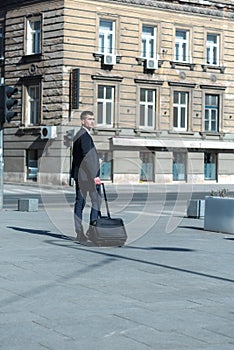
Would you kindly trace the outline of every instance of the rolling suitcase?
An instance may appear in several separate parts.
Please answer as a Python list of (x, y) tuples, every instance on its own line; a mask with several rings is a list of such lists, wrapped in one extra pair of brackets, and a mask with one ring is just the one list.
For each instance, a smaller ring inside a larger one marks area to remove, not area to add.
[(123, 220), (120, 218), (112, 218), (110, 214), (106, 193), (104, 184), (102, 182), (102, 186), (105, 203), (106, 206), (107, 216), (103, 216), (99, 211), (99, 217), (95, 225), (90, 225), (87, 235), (90, 241), (96, 246), (101, 246), (112, 247), (116, 246), (120, 247), (124, 245), (127, 239), (127, 235), (124, 224)]

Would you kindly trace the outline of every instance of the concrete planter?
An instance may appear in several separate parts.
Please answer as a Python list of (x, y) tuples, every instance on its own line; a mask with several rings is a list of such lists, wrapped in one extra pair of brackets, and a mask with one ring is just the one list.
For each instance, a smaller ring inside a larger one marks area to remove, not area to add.
[(205, 213), (205, 200), (191, 200), (187, 209), (187, 217), (194, 218), (199, 218), (204, 217)]
[(227, 233), (234, 234), (234, 198), (211, 197), (205, 197), (205, 211), (204, 226), (204, 230), (211, 231)]

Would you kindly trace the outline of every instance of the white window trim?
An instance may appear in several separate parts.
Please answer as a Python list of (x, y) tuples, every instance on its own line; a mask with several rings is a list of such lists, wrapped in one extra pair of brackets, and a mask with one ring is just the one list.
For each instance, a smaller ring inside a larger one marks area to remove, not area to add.
[[(204, 110), (205, 108), (204, 119), (204, 128), (205, 132), (219, 132), (219, 123), (220, 105), (220, 95), (218, 94), (212, 94), (206, 93), (205, 96), (206, 98), (206, 95), (214, 95), (218, 97), (218, 104), (216, 108), (206, 108), (206, 104), (205, 103)], [(216, 117), (216, 130), (212, 130), (212, 111), (215, 111)], [(208, 130), (205, 127), (206, 123), (207, 120), (209, 125)], [(206, 111), (208, 111), (209, 116), (206, 119)]]
[[(98, 94), (98, 86), (103, 86), (104, 88), (105, 93), (104, 98), (99, 98), (98, 95), (97, 95), (97, 110), (99, 102), (103, 104), (103, 118), (102, 123), (98, 123), (98, 119), (97, 122), (97, 127), (113, 128), (114, 123), (115, 105), (115, 98), (116, 88), (117, 87), (108, 85), (102, 84), (98, 84), (97, 89), (97, 94)], [(108, 102), (111, 103), (111, 124), (107, 124), (106, 107), (106, 106)], [(111, 88), (112, 90), (112, 98), (110, 99), (106, 99), (106, 88)]]
[[(157, 57), (157, 27), (149, 25), (143, 24), (142, 27), (142, 33), (141, 50), (141, 57), (147, 59), (156, 59)], [(153, 36), (149, 35), (144, 33), (143, 28), (144, 27), (151, 27), (154, 29), (154, 33)], [(153, 40), (153, 57), (151, 57), (150, 50), (150, 40)], [(143, 40), (147, 41), (146, 42), (146, 53), (147, 54), (143, 55)]]
[[(26, 42), (26, 54), (28, 55), (39, 54), (41, 53), (42, 41), (42, 21), (41, 16), (35, 16), (37, 17), (33, 17), (27, 18), (27, 23)], [(33, 34), (35, 33), (36, 40), (38, 41), (38, 45), (39, 49), (38, 51), (34, 51), (33, 48)], [(40, 30), (33, 30), (30, 25), (32, 23), (38, 22), (37, 21), (41, 22), (40, 23)]]
[[(185, 91), (179, 91), (175, 90), (173, 93), (173, 129), (179, 131), (187, 131), (188, 129), (188, 121), (189, 103), (189, 92)], [(174, 95), (176, 92), (179, 93), (180, 98), (181, 100), (181, 93), (185, 93), (186, 99), (186, 103), (184, 104), (180, 103), (180, 100), (179, 103), (174, 103)], [(181, 127), (181, 109), (184, 108), (185, 108), (185, 127)], [(177, 124), (178, 122), (178, 127), (175, 127), (174, 124), (174, 108), (177, 107), (178, 114), (177, 119), (178, 117)]]
[[(156, 112), (156, 89), (153, 89), (140, 87), (139, 94), (141, 91), (141, 89), (143, 89), (147, 91), (147, 95), (149, 90), (153, 91), (153, 102), (141, 101), (140, 97), (139, 99), (139, 127), (140, 129), (153, 130), (155, 129), (155, 124), (156, 124), (155, 120)], [(148, 117), (148, 111), (147, 113), (148, 107), (148, 106), (152, 106), (153, 120), (153, 125), (151, 126), (148, 125), (144, 119), (144, 125), (141, 125), (140, 122), (140, 112), (141, 106), (144, 106), (145, 114), (145, 119)]]
[[(175, 33), (175, 45), (174, 60), (177, 62), (182, 62), (189, 63), (190, 61), (190, 54), (189, 56), (190, 48), (190, 31), (187, 29), (182, 29), (176, 28)], [(177, 31), (185, 32), (186, 34), (186, 39), (184, 39), (180, 38), (176, 35)], [(179, 50), (178, 57), (177, 59), (176, 55), (176, 48), (177, 44), (179, 45), (178, 52)], [(185, 48), (185, 55), (186, 59), (184, 61), (183, 56), (184, 50), (183, 46), (184, 44), (186, 45)]]
[[(116, 54), (116, 48), (115, 50), (116, 42), (115, 32), (116, 24), (114, 20), (101, 18), (99, 22), (99, 34), (98, 41), (99, 39), (98, 48), (98, 52), (105, 55), (106, 54)], [(111, 22), (112, 24), (112, 30), (106, 30), (101, 27), (101, 23), (102, 19), (104, 21)], [(100, 35), (103, 34), (104, 38), (104, 49), (102, 52), (102, 48), (100, 46)], [(106, 43), (108, 44), (108, 35), (111, 34), (112, 36), (112, 45), (110, 48)]]
[[(25, 122), (26, 126), (34, 125), (38, 125), (40, 120), (40, 84), (31, 84), (33, 85), (28, 85), (26, 88), (27, 99), (26, 103), (27, 105), (25, 117)], [(38, 98), (36, 99), (31, 100), (30, 94), (29, 92), (31, 88), (37, 88), (38, 90)], [(31, 108), (32, 102), (34, 105), (34, 111), (33, 120), (31, 120)]]
[[(218, 66), (220, 63), (220, 35), (215, 33), (207, 33), (206, 38), (206, 64), (211, 65)], [(208, 35), (213, 35), (217, 37), (217, 43), (216, 43), (209, 41), (208, 40)], [(217, 62), (215, 63), (212, 61), (214, 61), (214, 57), (213, 52), (214, 52), (214, 48), (216, 48), (217, 58)], [(211, 62), (208, 62), (208, 58), (207, 51), (209, 49), (210, 60)]]

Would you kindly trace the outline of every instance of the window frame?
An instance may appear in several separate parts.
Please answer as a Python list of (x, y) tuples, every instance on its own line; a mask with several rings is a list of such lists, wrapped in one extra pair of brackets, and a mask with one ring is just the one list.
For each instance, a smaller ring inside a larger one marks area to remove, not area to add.
[[(207, 181), (212, 180), (217, 181), (218, 173), (218, 153), (216, 152), (205, 151), (204, 154), (204, 180)], [(207, 155), (211, 156), (215, 156), (215, 162), (206, 162), (206, 157)], [(212, 166), (208, 167), (207, 164), (214, 164), (215, 166), (215, 170), (212, 171)], [(212, 173), (214, 173), (214, 176), (206, 176), (208, 173), (209, 171), (210, 175)]]
[[(39, 14), (38, 15), (34, 15), (26, 17), (25, 22), (25, 29), (26, 27), (25, 34), (25, 46), (24, 50), (25, 52), (25, 56), (40, 55), (42, 54), (42, 35), (43, 37), (42, 29), (43, 27), (42, 16), (43, 15)], [(40, 22), (40, 28), (39, 30), (33, 29), (31, 31), (30, 23), (37, 23), (35, 22)], [(35, 47), (35, 42), (37, 42), (37, 50), (34, 50), (33, 47), (34, 45)], [(33, 40), (33, 33), (35, 33), (36, 41), (35, 38)], [(29, 46), (33, 46), (31, 47), (29, 47)]]
[[(214, 93), (205, 93), (204, 98), (204, 131), (207, 132), (211, 132), (218, 133), (219, 131), (220, 110), (220, 94)], [(209, 96), (210, 97), (216, 97), (218, 101), (217, 100), (217, 104), (208, 106), (205, 98)], [(212, 128), (212, 112), (217, 112), (215, 113), (216, 115), (215, 119), (216, 127), (214, 131)], [(209, 125), (208, 129), (207, 130), (206, 126), (207, 120)], [(208, 110), (208, 119), (206, 116)]]
[[(173, 151), (172, 169), (172, 175), (173, 181), (187, 181), (187, 176), (188, 160), (188, 156), (186, 152), (176, 151), (177, 150)], [(184, 167), (184, 174), (183, 172), (184, 177), (182, 178), (180, 178), (180, 174), (183, 174), (178, 172), (178, 165), (176, 164), (182, 164)], [(178, 157), (176, 156), (184, 157), (183, 159), (184, 161), (180, 163), (179, 163), (174, 160)], [(177, 178), (175, 175), (175, 170), (177, 170)]]
[[(174, 53), (174, 61), (180, 63), (190, 63), (191, 61), (190, 49), (191, 43), (191, 30), (186, 28), (183, 29), (178, 27), (179, 28), (175, 28), (175, 34)], [(182, 39), (178, 38), (177, 32), (180, 32), (178, 31), (186, 33), (186, 39)], [(178, 46), (178, 56), (177, 53), (177, 44)], [(184, 50), (183, 46), (184, 44), (186, 45)], [(185, 60), (184, 57), (184, 53), (185, 55)], [(181, 57), (182, 55), (182, 59)]]
[[(156, 106), (157, 96), (157, 89), (155, 88), (144, 86), (139, 86), (139, 98), (138, 117), (138, 126), (140, 130), (155, 130), (156, 128), (156, 112), (157, 104)], [(149, 110), (147, 106), (153, 106), (152, 111), (152, 126), (149, 125), (149, 115), (148, 110)], [(141, 124), (141, 106), (145, 107), (144, 108), (144, 125)], [(152, 102), (148, 101), (148, 96), (150, 91), (154, 92), (153, 93), (153, 100)], [(146, 93), (146, 99), (143, 101), (141, 101), (141, 97), (142, 95), (141, 93), (143, 89)], [(147, 118), (147, 123), (146, 121)]]
[[(106, 18), (100, 17), (99, 20), (98, 40), (98, 51), (99, 53), (104, 55), (107, 54), (116, 54), (117, 51), (116, 46), (117, 48), (116, 37), (116, 21), (110, 18)], [(101, 21), (104, 21), (112, 23), (112, 29), (110, 30), (101, 30)], [(107, 41), (108, 44), (108, 33), (111, 33), (112, 37), (112, 45), (107, 45), (107, 48), (106, 45), (105, 45)], [(104, 38), (103, 49), (102, 46), (100, 44), (100, 37), (103, 32)]]
[[(141, 58), (146, 59), (156, 59), (157, 57), (157, 34), (158, 30), (157, 26), (149, 24), (143, 23), (142, 23), (141, 42)], [(153, 29), (153, 35), (144, 34), (144, 27)], [(143, 43), (144, 37), (146, 41), (145, 47), (146, 46), (145, 54), (144, 55), (143, 45), (144, 47)], [(150, 45), (151, 47), (150, 40), (154, 41), (152, 46), (153, 52), (150, 53), (151, 50)]]
[[(220, 45), (221, 39), (220, 34), (216, 33), (208, 32), (206, 34), (206, 47), (205, 45), (206, 53), (206, 64), (208, 65), (219, 66), (220, 64)], [(209, 44), (208, 38), (209, 34), (211, 36), (216, 36), (217, 40), (217, 44), (213, 43), (214, 44)], [(214, 49), (216, 49), (217, 61), (215, 64), (214, 60)], [(210, 55), (212, 59), (212, 62), (210, 62), (208, 61), (208, 57)], [(210, 53), (208, 56), (208, 50), (208, 48)]]
[[(190, 126), (189, 120), (190, 114), (191, 96), (191, 92), (187, 90), (175, 89), (173, 89), (172, 98), (172, 117), (173, 115), (172, 124), (173, 130), (178, 131), (184, 131), (184, 132), (189, 130), (189, 124)], [(175, 101), (175, 93), (179, 94), (180, 97), (182, 95), (180, 94), (185, 94), (186, 98), (186, 104), (180, 103), (181, 99), (181, 97), (179, 98), (180, 100), (177, 104)], [(183, 127), (180, 125), (182, 124), (181, 115), (182, 108), (185, 108), (185, 126)], [(175, 109), (176, 107), (178, 111), (177, 116), (177, 126), (175, 126)]]
[(141, 163), (139, 178), (140, 176), (140, 182), (154, 182), (155, 168), (155, 152), (149, 151), (150, 150), (146, 151), (141, 151), (139, 152), (139, 156)]
[[(109, 85), (104, 82), (102, 83), (98, 83), (96, 89), (97, 89), (96, 93), (97, 109), (97, 121), (96, 123), (97, 127), (112, 128), (115, 126), (116, 104), (116, 86), (113, 84)], [(106, 106), (108, 102), (109, 100), (111, 104), (111, 123), (107, 125), (107, 108)], [(99, 118), (99, 103), (101, 103), (106, 107), (101, 110), (105, 112), (102, 117), (102, 121), (100, 124), (98, 120)], [(110, 88), (112, 92), (111, 95), (112, 95), (110, 100), (106, 98), (106, 93), (108, 88)], [(99, 97), (99, 87), (103, 87), (104, 89), (104, 97)]]
[[(23, 112), (22, 123), (27, 127), (29, 127), (41, 125), (42, 121), (42, 83), (40, 79), (27, 79), (23, 84)], [(32, 87), (38, 87), (38, 91), (37, 110), (37, 118), (36, 123), (32, 123), (31, 121), (30, 110), (31, 112), (30, 103), (29, 89)]]

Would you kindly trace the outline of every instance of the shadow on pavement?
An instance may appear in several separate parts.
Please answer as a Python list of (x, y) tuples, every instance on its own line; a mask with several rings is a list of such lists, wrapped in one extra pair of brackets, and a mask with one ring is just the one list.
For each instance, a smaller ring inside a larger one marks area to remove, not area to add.
[[(112, 249), (115, 253), (117, 250), (122, 252), (122, 254), (112, 253), (105, 246), (104, 250), (96, 247), (91, 249), (92, 248), (82, 245), (76, 243), (68, 246), (68, 245), (65, 246), (57, 241), (53, 240), (46, 240), (45, 243), (57, 246), (64, 247), (72, 249), (76, 249), (89, 252), (90, 253), (103, 256), (107, 261), (112, 261), (125, 260), (130, 262), (134, 262), (147, 265), (158, 267), (170, 270), (184, 273), (201, 277), (209, 278), (219, 280), (225, 282), (234, 283), (234, 279), (231, 279), (220, 276), (208, 274), (203, 272), (195, 271), (170, 265), (162, 264), (152, 261), (145, 260), (137, 258), (126, 256), (124, 254), (127, 250), (132, 249), (158, 250), (181, 251), (187, 251), (191, 252), (192, 250), (182, 248), (164, 247), (136, 247), (127, 245), (121, 248), (117, 247)], [(71, 241), (72, 238), (64, 235), (56, 234), (46, 230), (39, 230), (9, 226), (7, 227), (18, 231), (25, 232), (33, 234), (48, 236), (62, 240)], [(103, 263), (99, 263), (99, 267), (100, 265)]]
[(55, 238), (66, 240), (72, 240), (73, 238), (74, 237), (65, 236), (67, 235), (57, 234), (47, 230), (41, 230), (25, 228), (13, 226), (8, 226), (6, 227), (12, 229), (16, 231), (24, 232), (32, 234), (48, 236)]

